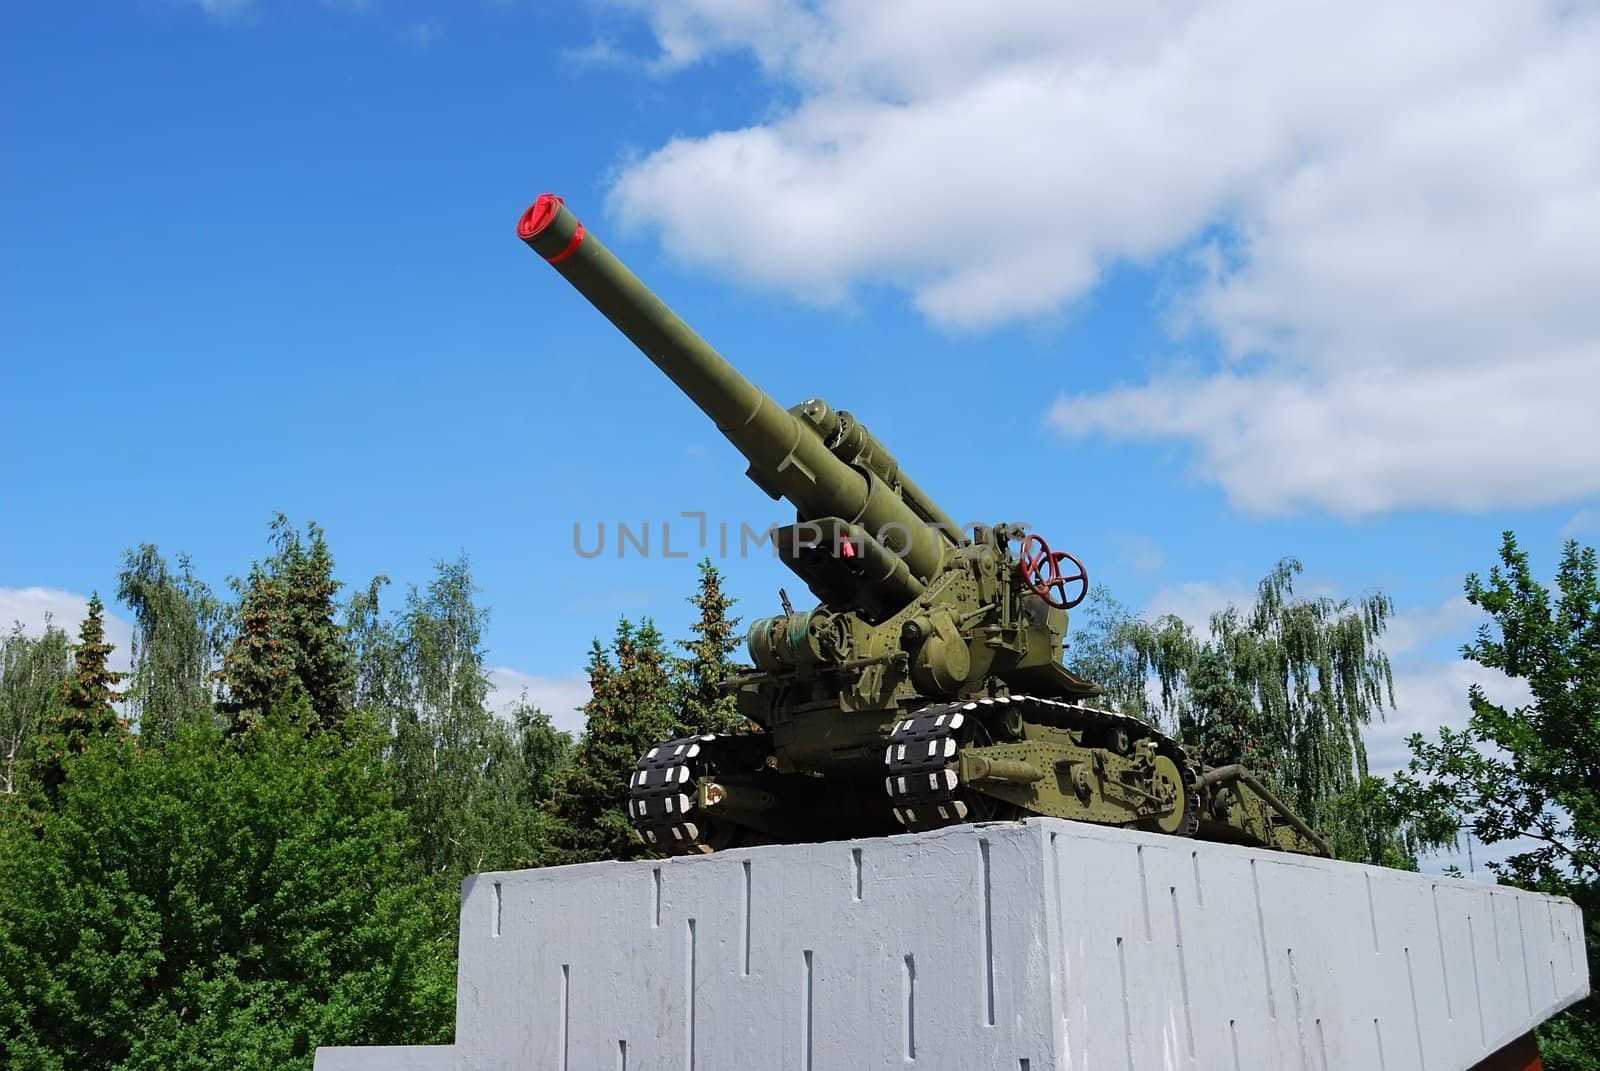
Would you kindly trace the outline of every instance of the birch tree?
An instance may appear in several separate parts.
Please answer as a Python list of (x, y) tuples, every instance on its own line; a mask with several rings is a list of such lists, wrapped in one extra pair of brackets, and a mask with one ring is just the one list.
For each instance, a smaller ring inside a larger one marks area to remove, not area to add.
[(32, 768), (37, 740), (50, 711), (59, 700), (61, 686), (72, 670), (68, 635), (47, 620), (43, 634), (36, 637), (25, 635), (19, 622), (0, 638), (0, 795), (12, 796), (21, 790), (26, 774)]
[(128, 690), (128, 712), (144, 743), (151, 746), (170, 740), (180, 724), (210, 720), (213, 712), (212, 674), (220, 654), (228, 608), (194, 574), (189, 560), (180, 554), (173, 569), (154, 545), (144, 544), (126, 553), (118, 581), (118, 598), (134, 612), (135, 626), (132, 644), (132, 668)]

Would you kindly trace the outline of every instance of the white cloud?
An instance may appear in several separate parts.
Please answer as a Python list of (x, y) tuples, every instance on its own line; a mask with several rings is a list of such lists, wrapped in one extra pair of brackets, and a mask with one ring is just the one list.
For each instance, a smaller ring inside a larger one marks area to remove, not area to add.
[(488, 703), (492, 709), (504, 713), (524, 696), (547, 715), (557, 728), (580, 736), (585, 726), (580, 708), (591, 698), (587, 677), (581, 674), (558, 676), (537, 676), (506, 667), (491, 667), (488, 671), (491, 687)]
[(1176, 616), (1202, 637), (1210, 635), (1210, 617), (1231, 605), (1242, 610), (1252, 606), (1256, 595), (1254, 587), (1205, 581), (1187, 581), (1160, 589), (1149, 598), (1143, 612), (1145, 618), (1152, 621), (1166, 615)]
[(1448, 643), (1457, 649), (1472, 638), (1478, 625), (1484, 618), (1483, 611), (1471, 604), (1464, 595), (1455, 595), (1436, 607), (1404, 607), (1388, 620), (1383, 642), (1385, 648), (1392, 656), (1424, 651), (1428, 646)]
[(1421, 663), (1395, 672), (1395, 709), (1387, 711), (1384, 721), (1374, 721), (1364, 732), (1371, 771), (1385, 775), (1404, 766), (1411, 756), (1405, 740), (1414, 733), (1436, 738), (1439, 727), (1464, 728), (1471, 713), (1467, 698), (1469, 688), (1474, 682), (1483, 687), (1490, 700), (1512, 706), (1527, 705), (1533, 699), (1525, 681), (1507, 678), (1500, 672), (1463, 660)]
[(1371, 770), (1384, 775), (1404, 766), (1411, 756), (1405, 740), (1415, 732), (1435, 738), (1440, 727), (1465, 728), (1471, 711), (1466, 695), (1473, 684), (1481, 686), (1490, 700), (1513, 708), (1533, 702), (1526, 680), (1512, 678), (1459, 656), (1459, 647), (1470, 640), (1485, 615), (1462, 595), (1454, 595), (1434, 607), (1404, 607), (1390, 619), (1382, 644), (1395, 663), (1394, 679), (1395, 707), (1364, 731)]
[[(37, 636), (43, 633), (48, 622), (63, 631), (76, 643), (79, 628), (87, 612), (88, 596), (55, 589), (40, 587), (15, 588), (0, 586), (0, 631), (8, 631), (18, 623), (27, 635)], [(104, 615), (106, 639), (115, 646), (109, 664), (114, 671), (127, 672), (131, 666), (132, 624), (113, 613), (108, 608)]]
[[(1203, 637), (1209, 636), (1211, 616), (1232, 606), (1244, 613), (1256, 603), (1259, 585), (1231, 581), (1192, 580), (1169, 585), (1154, 592), (1146, 602), (1143, 615), (1148, 621), (1167, 614), (1177, 616)], [(1344, 598), (1349, 596), (1326, 579), (1302, 574), (1296, 577), (1294, 586), (1296, 598)]]
[(1592, 402), (1600, 388), (1600, 132), (1600, 8), (1534, 0), (1276, 3), (1271, 0), (1028, 0), (996, 6), (926, 0), (640, 3), (669, 70), (730, 49), (753, 53), (791, 108), (745, 128), (677, 138), (621, 170), (609, 202), (623, 222), (658, 229), (667, 249), (732, 275), (833, 302), (864, 282), (899, 285), (932, 320), (971, 328), (1044, 312), (1090, 293), (1109, 264), (1178, 255), (1186, 269), (1170, 310), (1220, 343), (1221, 367), (1157, 372), (1150, 381), (1062, 400), (1054, 415), (1064, 434), (1188, 441), (1198, 470), (1245, 509), (1268, 514), (1310, 506), (1353, 516), (1415, 505), (1469, 509), (1558, 502), (1600, 491), (1600, 437), (1592, 433)]

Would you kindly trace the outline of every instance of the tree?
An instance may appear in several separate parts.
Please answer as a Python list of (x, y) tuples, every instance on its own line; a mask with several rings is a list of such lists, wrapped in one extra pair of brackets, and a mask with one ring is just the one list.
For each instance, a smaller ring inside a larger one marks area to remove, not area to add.
[(570, 736), (556, 733), (541, 713), (522, 702), (509, 723), (489, 709), (490, 682), (485, 666), (483, 631), (489, 611), (476, 605), (470, 562), (465, 556), (435, 564), (435, 576), (425, 589), (410, 588), (400, 612), (387, 620), (379, 607), (382, 577), (351, 599), (344, 630), (355, 652), (352, 703), (375, 717), (390, 737), (389, 760), (414, 836), (415, 862), (426, 873), (460, 877), (471, 872), (531, 864), (543, 858), (550, 819), (542, 805), (548, 799), (554, 771), (544, 764), (561, 762), (571, 745)]
[(1105, 690), (1096, 702), (1108, 708), (1139, 717), (1147, 714), (1146, 661), (1140, 654), (1138, 643), (1141, 623), (1124, 604), (1117, 600), (1103, 584), (1092, 587), (1082, 610), (1075, 611), (1068, 656), (1069, 667), (1076, 673), (1100, 685)]
[(382, 592), (390, 583), (389, 577), (380, 575), (374, 578), (365, 589), (353, 592), (345, 612), (344, 637), (354, 665), (348, 704), (351, 708), (371, 712), (379, 718), (387, 732), (393, 734), (393, 714), (403, 702), (406, 689), (400, 664), (400, 646), (391, 623), (383, 615), (381, 605)]
[(50, 712), (59, 700), (61, 687), (73, 668), (68, 635), (47, 620), (43, 634), (35, 638), (24, 635), (20, 622), (10, 632), (0, 636), (0, 796), (11, 797), (21, 790), (25, 774), (33, 768), (38, 737)]
[(674, 658), (672, 664), (674, 702), (686, 734), (730, 732), (745, 724), (733, 695), (723, 691), (721, 686), (731, 672), (730, 654), (741, 644), (736, 630), (740, 619), (728, 615), (735, 601), (723, 593), (721, 574), (707, 557), (700, 562), (697, 593), (687, 599), (700, 613), (691, 628), (694, 638), (677, 644), (687, 652), (687, 657)]
[(453, 885), (418, 880), (404, 865), (407, 828), (391, 797), (375, 734), (352, 727), (352, 739), (304, 732), (306, 698), (297, 696), (227, 742), (211, 724), (184, 725), (163, 749), (118, 747), (111, 739), (94, 740), (75, 759), (57, 805), (40, 828), (0, 812), (0, 1061), (15, 1069), (310, 1069), (315, 1045), (440, 1041), (449, 1036), (453, 999)]
[(118, 598), (133, 610), (135, 618), (128, 709), (144, 743), (153, 745), (171, 738), (180, 724), (211, 719), (213, 702), (211, 678), (228, 610), (194, 574), (189, 559), (180, 555), (174, 571), (153, 544), (142, 544), (137, 550), (127, 550), (119, 577)]
[(497, 829), (482, 797), (498, 767), (509, 761), (509, 737), (485, 706), (490, 684), (485, 669), (481, 634), (488, 612), (475, 605), (469, 564), (464, 556), (453, 561), (436, 563), (436, 575), (425, 590), (411, 589), (395, 627), (396, 658), (403, 698), (394, 715), (394, 766), (403, 801), (417, 829), (421, 863), (426, 871), (460, 875), (482, 867), (485, 839)]
[(561, 777), (553, 807), (560, 821), (561, 861), (636, 857), (641, 853), (625, 811), (629, 779), (639, 758), (650, 746), (682, 734), (682, 725), (674, 716), (662, 637), (647, 617), (637, 627), (625, 619), (619, 622), (609, 650), (595, 640), (588, 663), (591, 697), (584, 707), (586, 729)]
[(115, 689), (122, 676), (109, 668), (109, 657), (115, 646), (106, 642), (104, 630), (104, 607), (97, 593), (92, 593), (77, 644), (72, 647), (72, 670), (60, 686), (60, 701), (48, 717), (38, 756), (39, 779), (46, 792), (55, 796), (68, 775), (68, 766), (74, 756), (80, 754), (95, 740), (110, 736), (125, 736), (127, 727), (112, 705), (123, 698)]
[(1183, 621), (1170, 615), (1152, 623), (1134, 622), (1125, 631), (1140, 660), (1140, 677), (1153, 673), (1161, 689), (1158, 711), (1192, 752), (1208, 766), (1242, 762), (1279, 785), (1288, 802), (1304, 819), (1325, 829), (1342, 856), (1398, 862), (1398, 833), (1373, 838), (1386, 819), (1363, 808), (1377, 797), (1368, 782), (1366, 751), (1360, 730), (1393, 703), (1392, 670), (1380, 642), (1393, 606), (1388, 596), (1374, 592), (1355, 599), (1296, 598), (1292, 581), (1303, 569), (1298, 561), (1286, 557), (1258, 584), (1256, 603), (1242, 612), (1231, 605), (1212, 615), (1209, 638), (1201, 641)]
[(571, 760), (575, 744), (571, 734), (556, 727), (548, 715), (530, 703), (525, 694), (509, 711), (517, 753), (520, 759), (519, 778), (525, 800), (536, 807), (552, 801), (563, 770)]
[(307, 698), (313, 727), (342, 732), (355, 671), (340, 625), (335, 620), (335, 596), (342, 585), (332, 577), (333, 561), (322, 529), (312, 521), (303, 536), (279, 513), (271, 524), (272, 555), (263, 563), (255, 563), (245, 579), (231, 582), (238, 597), (233, 619), (233, 634), (219, 674), (227, 697), (220, 706), (247, 727), (266, 715), (284, 698), (302, 694)]
[[(1572, 896), (1586, 910), (1590, 975), (1600, 976), (1600, 680), (1600, 585), (1595, 548), (1566, 542), (1557, 571), (1555, 595), (1535, 578), (1529, 557), (1508, 530), (1486, 581), (1473, 573), (1465, 580), (1466, 597), (1490, 617), (1462, 650), (1465, 658), (1526, 683), (1531, 702), (1513, 708), (1491, 701), (1482, 687), (1474, 683), (1467, 696), (1471, 711), (1465, 730), (1440, 728), (1437, 739), (1412, 736), (1409, 768), (1395, 777), (1394, 792), (1404, 813), (1440, 837), (1464, 828), (1485, 845), (1525, 841), (1529, 846), (1490, 868), (1510, 884)], [(1593, 996), (1540, 1030), (1547, 1068), (1600, 1069), (1600, 1003)]]

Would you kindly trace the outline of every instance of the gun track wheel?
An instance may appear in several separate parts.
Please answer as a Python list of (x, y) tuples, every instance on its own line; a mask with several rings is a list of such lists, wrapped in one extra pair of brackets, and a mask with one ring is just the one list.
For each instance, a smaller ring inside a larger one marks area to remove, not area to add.
[[(1119, 713), (1027, 696), (1004, 696), (927, 706), (894, 726), (885, 759), (889, 774), (884, 783), (896, 818), (909, 831), (916, 832), (955, 824), (1009, 819), (1031, 814), (1052, 813), (1009, 802), (961, 783), (961, 751), (1020, 737), (1003, 729), (1006, 724), (1020, 719), (1072, 731), (1098, 743), (1087, 745), (1126, 755), (1145, 742), (1154, 747), (1153, 767), (1141, 792), (1155, 792), (1167, 805), (1160, 814), (1108, 823), (1187, 837), (1195, 835), (1199, 824), (1199, 801), (1193, 768), (1180, 746), (1143, 722)], [(1087, 822), (1101, 819), (1059, 815)]]
[(1006, 820), (1022, 816), (1022, 808), (976, 792), (960, 784), (956, 759), (962, 746), (987, 746), (999, 734), (976, 715), (977, 706), (967, 701), (927, 706), (896, 725), (886, 752), (886, 790), (893, 803), (894, 816), (908, 831), (915, 832), (963, 823)]
[(739, 846), (753, 831), (709, 812), (702, 804), (702, 782), (718, 777), (758, 771), (770, 748), (765, 734), (707, 734), (667, 741), (653, 747), (641, 757), (629, 782), (630, 796), (627, 807), (630, 820), (650, 852), (663, 856), (703, 854)]
[(1168, 814), (1139, 822), (1137, 827), (1149, 831), (1191, 837), (1198, 827), (1198, 796), (1194, 789), (1194, 773), (1190, 768), (1175, 761), (1171, 755), (1158, 752), (1155, 758), (1155, 780), (1166, 786), (1171, 793), (1175, 807)]

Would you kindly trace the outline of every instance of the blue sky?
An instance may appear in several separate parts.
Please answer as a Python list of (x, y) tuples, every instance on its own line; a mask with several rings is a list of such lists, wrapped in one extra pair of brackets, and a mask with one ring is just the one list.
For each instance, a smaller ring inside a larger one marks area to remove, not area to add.
[[(1600, 440), (1591, 418), (1599, 382), (1600, 158), (1592, 12), (1526, 5), (1377, 5), (1367, 21), (1334, 4), (1288, 20), (1268, 5), (1013, 5), (974, 23), (964, 7), (824, 3), (310, 4), (146, 0), (130, 4), (7, 4), (0, 32), (0, 612), (35, 623), (45, 608), (70, 618), (91, 588), (110, 593), (123, 549), (145, 541), (188, 555), (215, 586), (263, 554), (273, 512), (326, 527), (344, 580), (426, 581), (431, 561), (467, 551), (493, 616), (487, 641), (503, 687), (527, 686), (571, 726), (587, 644), (624, 614), (651, 613), (670, 635), (684, 634), (694, 561), (659, 556), (659, 529), (689, 510), (763, 527), (785, 515), (743, 479), (740, 459), (654, 369), (513, 236), (517, 215), (550, 189), (724, 353), (785, 405), (816, 394), (857, 413), (958, 520), (1029, 521), (1131, 606), (1202, 618), (1290, 553), (1306, 563), (1306, 589), (1345, 594), (1381, 587), (1402, 609), (1393, 638), (1402, 707), (1372, 740), (1378, 766), (1394, 764), (1403, 732), (1461, 718), (1472, 669), (1453, 657), (1477, 620), (1458, 596), (1464, 573), (1491, 565), (1501, 530), (1513, 528), (1547, 570), (1562, 538), (1600, 535)], [(762, 557), (722, 562), (745, 617), (772, 612), (788, 573)], [(652, 524), (657, 554), (585, 560), (573, 552), (574, 523), (590, 542), (599, 523)]]

